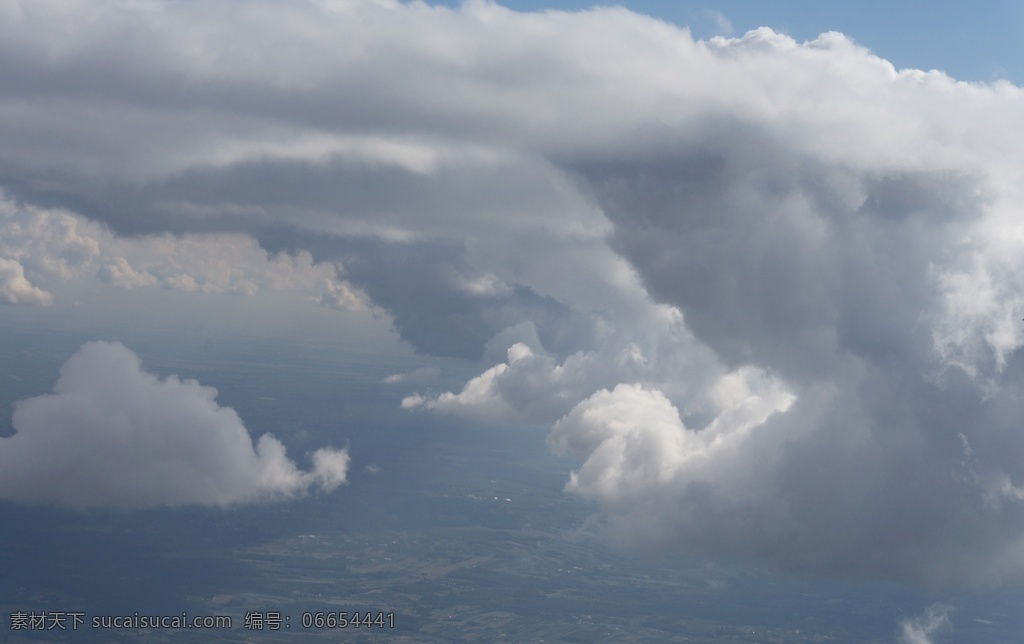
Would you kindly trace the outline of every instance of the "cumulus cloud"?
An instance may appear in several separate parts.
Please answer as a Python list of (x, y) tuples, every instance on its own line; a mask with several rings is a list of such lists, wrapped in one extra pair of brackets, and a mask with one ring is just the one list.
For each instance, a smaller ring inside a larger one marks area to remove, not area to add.
[[(482, 420), (516, 420), (533, 419), (538, 412), (542, 418), (550, 416), (552, 412), (545, 410), (534, 411), (517, 405), (512, 401), (518, 401), (523, 405), (533, 405), (549, 402), (550, 398), (543, 389), (550, 384), (545, 377), (554, 371), (555, 367), (551, 358), (537, 355), (524, 343), (516, 343), (508, 349), (508, 362), (497, 364), (469, 381), (459, 393), (445, 392), (436, 397), (429, 399), (419, 394), (414, 394), (403, 399), (401, 404), (403, 408), (410, 409), (422, 406), (434, 410)], [(527, 390), (517, 392), (508, 391), (519, 387)]]
[(157, 279), (153, 275), (147, 272), (135, 270), (124, 257), (113, 257), (101, 266), (96, 275), (103, 281), (123, 289), (129, 289), (156, 284)]
[(592, 349), (577, 351), (562, 358), (549, 352), (531, 322), (506, 328), (492, 339), (489, 354), (497, 354), (500, 346), (502, 357), (492, 357), (493, 366), (467, 382), (460, 392), (446, 392), (429, 396), (416, 393), (401, 401), (404, 408), (423, 408), (480, 420), (552, 423), (566, 414), (578, 403), (600, 388), (611, 388), (623, 381), (660, 388), (685, 401), (684, 413), (688, 415), (706, 415), (714, 405), (699, 393), (710, 389), (723, 371), (712, 354), (698, 344), (684, 327), (678, 309), (635, 300), (624, 312), (596, 317)]
[(573, 455), (584, 463), (580, 469), (572, 473), (567, 489), (602, 501), (610, 505), (629, 507), (654, 489), (671, 486), (684, 489), (694, 482), (724, 484), (726, 478), (738, 479), (737, 488), (750, 487), (748, 464), (740, 462), (746, 434), (772, 414), (786, 410), (794, 400), (791, 394), (764, 375), (747, 368), (723, 378), (716, 388), (723, 412), (699, 432), (686, 427), (669, 399), (659, 391), (622, 383), (610, 391), (602, 389), (580, 403), (554, 425), (550, 440), (556, 451)]
[(49, 503), (77, 508), (110, 507), (122, 509), (190, 505), (220, 506), (290, 498), (303, 494), (314, 485), (328, 492), (345, 483), (349, 458), (346, 450), (323, 448), (311, 454), (312, 468), (305, 472), (286, 456), (284, 444), (267, 433), (254, 442), (234, 409), (218, 406), (215, 389), (171, 375), (163, 379), (142, 370), (138, 357), (120, 343), (92, 342), (86, 344), (64, 364), (52, 393), (15, 403), (12, 424), (16, 434), (0, 439), (0, 498), (26, 503)]
[(363, 311), (372, 308), (364, 294), (345, 280), (340, 266), (333, 262), (314, 262), (308, 251), (267, 253), (251, 235), (240, 233), (170, 235), (165, 233), (129, 238), (116, 236), (103, 226), (70, 211), (19, 204), (0, 193), (0, 255), (5, 255), (6, 300), (12, 302), (46, 304), (54, 300), (50, 293), (28, 286), (27, 273), (36, 282), (52, 284), (82, 284), (92, 277), (123, 290), (154, 286), (190, 292), (252, 296), (263, 291), (293, 290), (306, 293), (311, 301), (338, 309)]
[(0, 302), (11, 304), (50, 305), (53, 300), (52, 294), (34, 286), (25, 278), (24, 269), (19, 261), (12, 259), (0, 258)]
[[(971, 443), (1020, 450), (1005, 425), (1018, 372), (1008, 367), (1020, 342), (1020, 301), (1008, 254), (991, 252), (1011, 228), (1001, 210), (1017, 197), (1005, 184), (1001, 162), (978, 165), (979, 145), (1003, 146), (954, 134), (961, 122), (949, 125), (952, 143), (940, 145), (936, 136), (919, 134), (913, 145), (887, 150), (884, 164), (865, 155), (882, 151), (883, 114), (844, 115), (841, 122), (864, 137), (859, 144), (837, 137), (838, 118), (814, 110), (794, 118), (789, 112), (802, 104), (796, 88), (815, 79), (823, 101), (854, 100), (858, 91), (890, 98), (886, 119), (898, 112), (910, 123), (930, 122), (921, 100), (953, 92), (950, 108), (956, 110), (1000, 89), (958, 86), (946, 77), (897, 73), (835, 34), (801, 47), (764, 29), (735, 40), (710, 42), (712, 51), (728, 52), (723, 71), (761, 72), (756, 83), (772, 82), (780, 112), (768, 116), (758, 103), (741, 101), (696, 129), (677, 131), (675, 144), (661, 140), (640, 160), (632, 150), (589, 155), (574, 162), (581, 180), (615, 225), (608, 242), (630, 261), (655, 299), (680, 307), (693, 334), (728, 366), (758, 365), (769, 369), (799, 401), (744, 439), (738, 462), (705, 474), (700, 481), (649, 483), (646, 498), (660, 500), (655, 516), (676, 515), (656, 528), (632, 511), (613, 508), (612, 527), (626, 541), (632, 525), (645, 527), (634, 537), (676, 540), (706, 550), (740, 551), (791, 567), (856, 574), (857, 569), (935, 584), (994, 583), (1024, 573), (1020, 504), (992, 504), (992, 499), (1012, 500), (1022, 470), (1000, 458), (975, 458), (971, 476), (962, 471), (961, 430)], [(852, 66), (844, 87), (828, 89), (825, 62)], [(733, 484), (736, 466), (750, 472), (741, 488)], [(789, 88), (780, 75), (784, 66), (797, 80)], [(1007, 94), (1009, 104), (1021, 100), (1016, 90)]]
[(768, 29), (696, 42), (687, 31), (619, 8), (524, 14), (481, 0), (455, 9), (379, 1), (60, 4), (0, 2), (0, 185), (22, 211), (0, 236), (0, 256), (19, 263), (32, 286), (82, 270), (125, 288), (150, 283), (217, 294), (272, 287), (304, 289), (326, 306), (385, 309), (402, 337), (420, 352), (486, 361), (459, 391), (411, 394), (402, 405), (475, 418), (552, 423), (552, 445), (579, 459), (569, 490), (599, 500), (609, 535), (625, 544), (676, 547), (721, 556), (744, 556), (813, 573), (884, 576), (930, 584), (998, 584), (1024, 574), (1024, 438), (1014, 428), (1024, 409), (1015, 393), (1024, 382), (1023, 191), (1024, 91), (1009, 84), (963, 84), (939, 72), (900, 70), (836, 32), (802, 44)]

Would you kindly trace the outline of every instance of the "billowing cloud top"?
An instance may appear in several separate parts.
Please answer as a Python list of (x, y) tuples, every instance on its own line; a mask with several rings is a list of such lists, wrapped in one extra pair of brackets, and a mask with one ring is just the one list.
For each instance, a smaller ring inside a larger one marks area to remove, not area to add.
[[(1024, 438), (1018, 430), (1023, 306), (1024, 92), (1010, 84), (962, 84), (938, 72), (899, 70), (835, 32), (803, 44), (763, 28), (737, 38), (694, 41), (685, 30), (621, 9), (524, 14), (479, 0), (455, 10), (383, 0), (81, 3), (0, 1), (0, 182), (9, 214), (0, 241), (0, 302), (46, 305), (53, 282), (93, 276), (124, 287), (212, 285), (215, 292), (255, 293), (268, 284), (301, 289), (336, 307), (386, 310), (399, 334), (421, 352), (488, 360), (460, 392), (410, 393), (402, 405), (477, 418), (551, 423), (553, 446), (580, 459), (568, 489), (602, 502), (609, 534), (627, 544), (678, 546), (713, 555), (742, 555), (810, 572), (890, 576), (931, 584), (993, 584), (1024, 575)], [(218, 253), (211, 239), (234, 240), (232, 262), (199, 262)], [(69, 234), (102, 224), (83, 247)], [(158, 241), (166, 262), (143, 259)]]
[(303, 472), (286, 456), (283, 444), (267, 433), (254, 443), (235, 411), (216, 404), (216, 390), (172, 375), (162, 380), (142, 370), (138, 357), (120, 343), (94, 342), (86, 344), (63, 365), (52, 394), (16, 402), (12, 424), (17, 433), (0, 441), (0, 498), (24, 502), (50, 503), (78, 508), (100, 507), (131, 508), (192, 505), (220, 506), (293, 497), (316, 485), (329, 492), (345, 482), (349, 460), (346, 450), (321, 449), (312, 454), (313, 470)]

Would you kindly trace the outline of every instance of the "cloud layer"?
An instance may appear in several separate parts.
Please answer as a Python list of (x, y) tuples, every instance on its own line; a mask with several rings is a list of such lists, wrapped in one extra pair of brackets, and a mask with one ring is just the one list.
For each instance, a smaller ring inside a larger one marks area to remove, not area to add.
[(54, 301), (54, 295), (32, 285), (27, 276), (38, 282), (84, 284), (92, 280), (127, 290), (154, 286), (188, 292), (253, 296), (261, 292), (286, 290), (306, 293), (310, 300), (339, 309), (366, 310), (369, 306), (364, 295), (349, 285), (339, 274), (339, 266), (330, 262), (314, 263), (309, 252), (268, 254), (250, 235), (227, 233), (204, 235), (153, 234), (138, 238), (118, 237), (99, 224), (67, 210), (42, 208), (17, 203), (0, 193), (0, 303), (46, 306)]
[[(1024, 434), (1020, 433), (1024, 299), (1024, 158), (1024, 90), (1005, 83), (966, 85), (935, 71), (898, 70), (839, 33), (802, 44), (764, 28), (736, 38), (694, 41), (685, 30), (617, 8), (526, 14), (476, 0), (456, 10), (389, 1), (52, 3), (0, 0), (0, 180), (12, 213), (0, 247), (0, 300), (44, 304), (54, 282), (85, 272), (111, 284), (234, 292), (281, 279), (282, 288), (320, 289), (320, 299), (344, 308), (383, 308), (404, 340), (423, 353), (485, 360), (460, 392), (409, 391), (403, 406), (482, 419), (551, 424), (551, 446), (579, 459), (567, 489), (600, 502), (608, 534), (627, 546), (680, 548), (713, 556), (741, 556), (812, 573), (892, 577), (933, 585), (989, 585), (1024, 578)], [(275, 462), (270, 444), (247, 456), (253, 463)]]
[(328, 492), (345, 483), (349, 459), (347, 451), (324, 448), (312, 453), (312, 470), (302, 471), (287, 457), (281, 441), (266, 433), (255, 444), (234, 410), (217, 405), (215, 389), (172, 376), (162, 379), (142, 370), (138, 357), (120, 343), (92, 342), (85, 345), (63, 365), (53, 393), (16, 402), (12, 422), (16, 434), (0, 440), (0, 498), (21, 502), (48, 503), (78, 508), (102, 507), (125, 508), (195, 505), (219, 506), (296, 497), (315, 485)]
[(905, 619), (900, 621), (900, 644), (932, 644), (937, 636), (948, 635), (952, 629), (952, 625), (949, 615), (951, 607), (939, 604), (928, 606), (923, 615), (913, 619)]

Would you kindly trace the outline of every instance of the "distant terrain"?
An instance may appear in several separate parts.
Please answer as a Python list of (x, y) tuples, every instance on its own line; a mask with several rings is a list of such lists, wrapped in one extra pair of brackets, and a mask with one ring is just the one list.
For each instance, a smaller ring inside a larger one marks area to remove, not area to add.
[[(416, 358), (372, 355), (342, 347), (266, 344), (235, 338), (191, 338), (188, 344), (154, 333), (126, 339), (152, 372), (194, 378), (219, 390), (218, 402), (236, 409), (254, 437), (272, 431), (300, 464), (306, 451), (323, 444), (348, 445), (353, 459), (349, 485), (329, 494), (316, 493), (297, 501), (219, 509), (181, 508), (129, 512), (68, 510), (0, 503), (0, 608), (4, 612), (0, 641), (92, 640), (97, 641), (289, 641), (297, 638), (330, 641), (766, 642), (895, 641), (898, 623), (940, 600), (956, 602), (957, 640), (1014, 642), (1024, 630), (1014, 594), (965, 599), (932, 597), (899, 586), (803, 580), (726, 562), (700, 562), (673, 552), (644, 558), (611, 550), (586, 528), (593, 508), (561, 491), (573, 463), (549, 455), (543, 427), (485, 426), (401, 410), (397, 404), (405, 390), (381, 382), (388, 375), (422, 366)], [(9, 433), (9, 404), (15, 400), (46, 393), (78, 338), (55, 341), (43, 331), (8, 326), (2, 347), (4, 425)], [(134, 614), (228, 615), (234, 624), (230, 631), (153, 629), (112, 631), (87, 628), (91, 616)], [(9, 630), (11, 614), (18, 611), (82, 612), (88, 624), (75, 632)], [(368, 612), (388, 615), (394, 627), (303, 628), (303, 618)], [(280, 616), (279, 628), (246, 628), (246, 614)]]

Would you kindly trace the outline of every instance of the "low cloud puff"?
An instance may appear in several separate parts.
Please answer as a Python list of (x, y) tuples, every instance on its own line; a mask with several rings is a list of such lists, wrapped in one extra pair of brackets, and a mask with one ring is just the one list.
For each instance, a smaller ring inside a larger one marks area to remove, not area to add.
[(927, 608), (922, 615), (915, 618), (908, 618), (900, 621), (900, 644), (931, 644), (938, 636), (948, 636), (953, 629), (949, 615), (952, 609), (949, 605), (935, 604)]
[(86, 344), (63, 365), (53, 393), (15, 403), (12, 424), (17, 433), (0, 441), (0, 498), (20, 502), (47, 503), (78, 508), (107, 507), (124, 509), (192, 505), (219, 506), (293, 498), (316, 486), (328, 492), (345, 483), (349, 460), (346, 450), (320, 449), (312, 454), (312, 469), (303, 472), (287, 457), (282, 442), (266, 433), (255, 444), (234, 410), (216, 404), (216, 390), (172, 375), (163, 379), (142, 370), (138, 356), (119, 343), (93, 342)]

